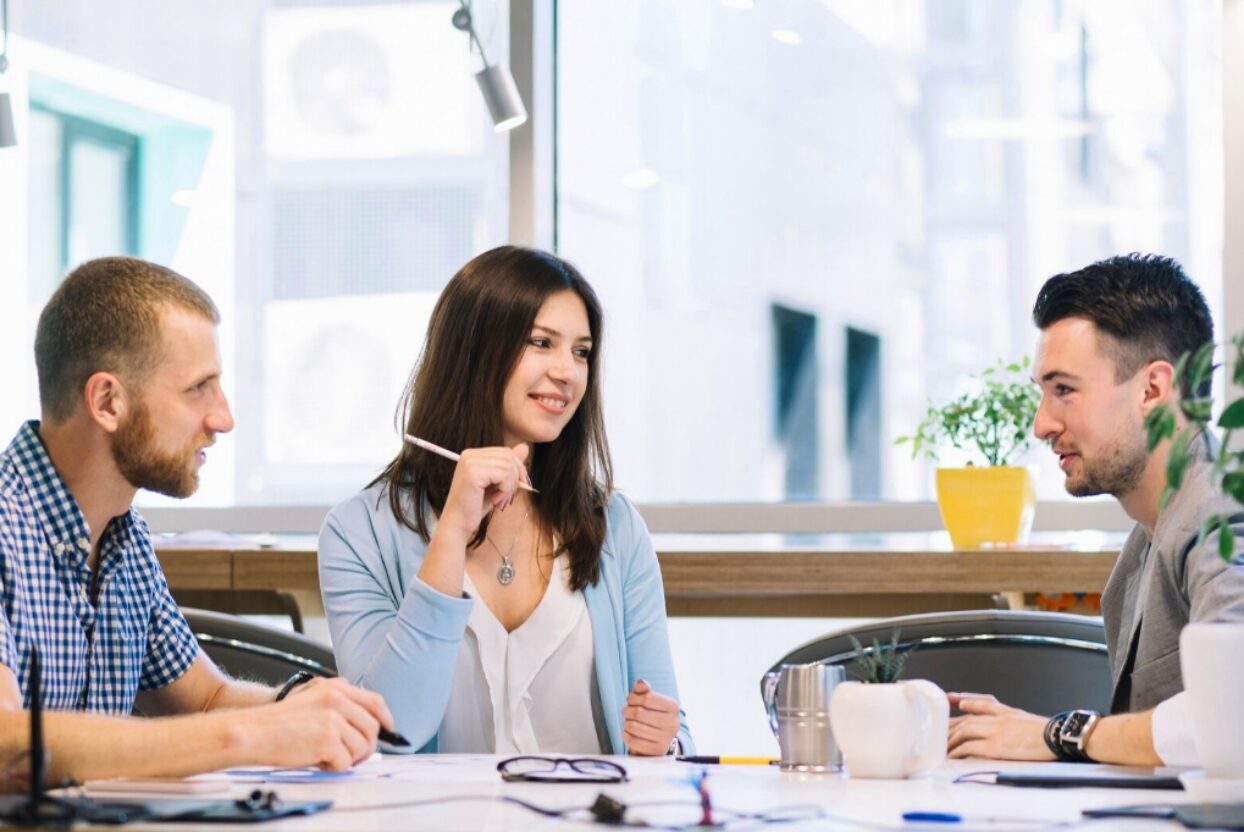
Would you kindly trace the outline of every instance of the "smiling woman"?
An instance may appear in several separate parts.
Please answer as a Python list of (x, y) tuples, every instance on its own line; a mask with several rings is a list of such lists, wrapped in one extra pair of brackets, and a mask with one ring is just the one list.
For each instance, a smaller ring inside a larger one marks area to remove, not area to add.
[(634, 506), (612, 490), (612, 468), (604, 430), (598, 368), (604, 316), (594, 290), (571, 264), (545, 252), (505, 245), (468, 262), (446, 286), (432, 313), (422, 354), (403, 398), (405, 432), (462, 454), (454, 464), (416, 445), (406, 445), (370, 487), (332, 510), (319, 537), (320, 582), (339, 667), (352, 681), (384, 694), (395, 705), (400, 729), (425, 751), (455, 752), (663, 754), (691, 743), (680, 707), (667, 635), (662, 582), (651, 539)]

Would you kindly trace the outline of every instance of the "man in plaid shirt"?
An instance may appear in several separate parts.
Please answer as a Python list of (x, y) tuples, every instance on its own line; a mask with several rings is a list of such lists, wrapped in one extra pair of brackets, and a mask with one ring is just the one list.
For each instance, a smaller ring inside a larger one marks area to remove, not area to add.
[[(42, 665), (42, 696), (50, 777), (176, 776), (242, 764), (347, 768), (373, 753), (381, 725), (392, 730), (392, 718), (381, 697), (340, 680), (314, 680), (283, 691), (230, 679), (202, 652), (167, 588), (146, 524), (131, 504), (139, 487), (182, 498), (198, 488), (198, 472), (216, 435), (233, 429), (233, 419), (221, 386), (214, 303), (198, 286), (168, 269), (133, 258), (113, 257), (90, 261), (68, 275), (40, 316), (35, 345), (42, 418), (25, 424), (0, 458), (0, 755), (6, 760), (27, 750), (31, 649), (37, 647)], [(129, 717), (135, 707), (153, 720)]]

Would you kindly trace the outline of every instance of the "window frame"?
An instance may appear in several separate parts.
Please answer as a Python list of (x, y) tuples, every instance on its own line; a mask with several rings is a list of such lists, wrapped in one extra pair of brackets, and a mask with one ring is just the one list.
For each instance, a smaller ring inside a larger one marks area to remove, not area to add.
[(139, 250), (140, 202), (140, 177), (142, 144), (140, 136), (66, 112), (33, 100), (30, 104), (30, 110), (49, 115), (57, 119), (61, 128), (58, 169), (58, 185), (60, 237), (59, 265), (62, 274), (69, 268), (72, 165), (71, 152), (75, 143), (85, 141), (114, 148), (124, 148), (128, 153), (125, 174), (125, 254), (136, 256)]

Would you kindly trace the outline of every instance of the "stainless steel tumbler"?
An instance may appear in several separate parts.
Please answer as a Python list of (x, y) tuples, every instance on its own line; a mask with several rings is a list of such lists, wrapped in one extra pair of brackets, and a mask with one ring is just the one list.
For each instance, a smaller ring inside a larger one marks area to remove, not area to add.
[(778, 740), (781, 753), (781, 769), (791, 771), (822, 772), (840, 771), (843, 761), (842, 754), (835, 741), (830, 722), (829, 705), (835, 686), (847, 678), (844, 667), (813, 663), (797, 665), (787, 664), (767, 674), (764, 681), (763, 696), (772, 729)]

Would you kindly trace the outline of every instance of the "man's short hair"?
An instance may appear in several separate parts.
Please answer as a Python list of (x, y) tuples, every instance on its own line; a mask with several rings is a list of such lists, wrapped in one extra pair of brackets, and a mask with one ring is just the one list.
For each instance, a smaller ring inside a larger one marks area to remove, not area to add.
[(35, 341), (35, 354), (41, 406), (45, 418), (60, 422), (70, 416), (88, 378), (96, 372), (110, 372), (139, 386), (159, 364), (161, 343), (160, 323), (162, 307), (173, 306), (197, 313), (218, 324), (220, 315), (211, 298), (192, 281), (163, 266), (130, 257), (113, 256), (92, 260), (77, 267), (65, 278), (40, 314)]
[[(1079, 270), (1050, 277), (1040, 290), (1032, 312), (1034, 324), (1042, 330), (1065, 318), (1082, 318), (1093, 322), (1101, 336), (1102, 350), (1115, 361), (1117, 381), (1129, 379), (1150, 361), (1163, 360), (1176, 364), (1184, 353), (1194, 351), (1213, 340), (1213, 322), (1203, 294), (1171, 257), (1134, 253), (1101, 260)], [(1197, 395), (1208, 396), (1211, 388), (1208, 380)]]

